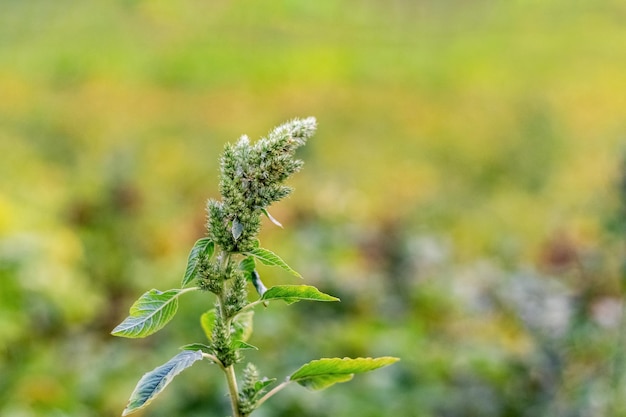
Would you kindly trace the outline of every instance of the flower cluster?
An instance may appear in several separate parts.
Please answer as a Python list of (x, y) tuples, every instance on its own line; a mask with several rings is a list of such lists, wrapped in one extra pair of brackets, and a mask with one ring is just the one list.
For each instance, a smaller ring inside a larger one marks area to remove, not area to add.
[(316, 127), (316, 120), (312, 117), (304, 119), (295, 119), (276, 128), (266, 137), (252, 145), (245, 135), (234, 145), (230, 144), (226, 146), (220, 162), (220, 189), (222, 201), (210, 200), (207, 205), (208, 218), (207, 225), (210, 237), (226, 252), (244, 252), (254, 248), (256, 236), (260, 228), (260, 216), (269, 205), (289, 195), (292, 189), (284, 185), (284, 181), (302, 167), (303, 162), (294, 158), (295, 151), (301, 146), (314, 134)]

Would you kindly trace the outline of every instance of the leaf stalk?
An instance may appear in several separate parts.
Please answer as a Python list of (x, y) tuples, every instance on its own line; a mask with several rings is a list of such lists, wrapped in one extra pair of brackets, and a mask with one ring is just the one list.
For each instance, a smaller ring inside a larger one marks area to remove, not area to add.
[(257, 401), (256, 406), (257, 408), (261, 405), (271, 397), (280, 391), (288, 385), (291, 381), (288, 379), (275, 387), (264, 395)]

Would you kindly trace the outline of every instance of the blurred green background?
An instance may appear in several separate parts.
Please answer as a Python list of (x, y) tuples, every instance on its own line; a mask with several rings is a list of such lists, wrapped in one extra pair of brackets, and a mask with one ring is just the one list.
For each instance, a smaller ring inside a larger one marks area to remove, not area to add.
[[(247, 355), (266, 376), (282, 378), (305, 362), (321, 356), (400, 356), (400, 363), (317, 394), (291, 386), (257, 412), (258, 417), (281, 416), (626, 416), (626, 330), (623, 317), (623, 256), (626, 227), (626, 187), (621, 183), (626, 119), (626, 5), (623, 1), (409, 0), (372, 1), (102, 0), (80, 1), (0, 0), (0, 417), (119, 416), (139, 376), (169, 359), (182, 344), (203, 341), (198, 316), (213, 304), (202, 293), (186, 296), (174, 321), (160, 333), (143, 340), (116, 339), (108, 334), (140, 294), (152, 287), (163, 290), (179, 286), (189, 248), (203, 233), (205, 200), (217, 196), (217, 158), (224, 144), (246, 134), (255, 139), (292, 117), (317, 116), (320, 130), (299, 155), (307, 164), (291, 183), (297, 192), (271, 210), (286, 230), (266, 224), (261, 241), (306, 277), (306, 282), (343, 299), (341, 304), (274, 306), (257, 312), (253, 344), (262, 349)], [(141, 416), (225, 416), (229, 412), (221, 373), (202, 363), (183, 373)], [(291, 277), (271, 269), (261, 271), (267, 284), (294, 283)]]

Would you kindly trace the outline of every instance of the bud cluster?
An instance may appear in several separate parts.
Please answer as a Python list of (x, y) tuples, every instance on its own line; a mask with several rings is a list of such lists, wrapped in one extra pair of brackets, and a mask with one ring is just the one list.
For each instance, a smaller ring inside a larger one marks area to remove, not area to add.
[(256, 387), (259, 380), (259, 374), (257, 368), (252, 363), (248, 363), (243, 373), (243, 384), (240, 392), (239, 393), (239, 406), (242, 415), (249, 415), (256, 407), (256, 402), (259, 392), (258, 388)]
[(221, 295), (224, 287), (224, 276), (221, 270), (218, 262), (212, 262), (206, 258), (202, 258), (199, 263), (198, 267), (197, 278), (198, 285), (202, 290), (211, 292), (217, 295)]
[[(231, 346), (231, 330), (229, 325), (224, 320), (221, 314), (217, 313), (215, 319), (212, 334), (211, 349), (224, 367), (227, 367), (237, 362), (238, 356), (236, 351)], [(219, 312), (219, 305), (218, 307), (217, 306)]]

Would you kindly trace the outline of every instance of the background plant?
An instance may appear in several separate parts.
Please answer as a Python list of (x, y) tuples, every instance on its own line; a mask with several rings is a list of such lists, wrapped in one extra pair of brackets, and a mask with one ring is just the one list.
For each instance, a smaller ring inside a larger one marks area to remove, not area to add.
[[(241, 388), (238, 383), (234, 365), (242, 360), (242, 350), (257, 348), (247, 343), (252, 333), (254, 307), (278, 300), (291, 304), (302, 300), (317, 301), (340, 301), (336, 298), (321, 292), (311, 285), (282, 285), (266, 288), (256, 268), (256, 262), (281, 268), (301, 279), (301, 276), (274, 253), (259, 246), (257, 238), (263, 214), (280, 227), (280, 223), (269, 214), (268, 207), (291, 193), (291, 189), (283, 184), (286, 179), (301, 168), (303, 162), (294, 158), (295, 151), (312, 136), (316, 128), (315, 119), (294, 120), (275, 129), (265, 138), (252, 145), (245, 135), (234, 145), (227, 145), (220, 161), (220, 189), (222, 196), (221, 201), (209, 200), (207, 207), (207, 237), (198, 240), (191, 250), (180, 289), (173, 289), (163, 292), (153, 289), (143, 294), (130, 308), (130, 316), (112, 331), (112, 335), (131, 338), (143, 338), (160, 330), (172, 319), (178, 308), (178, 298), (185, 293), (199, 290), (215, 294), (215, 307), (202, 315), (201, 322), (209, 344), (194, 343), (184, 346), (182, 351), (163, 365), (144, 375), (138, 383), (122, 415), (128, 415), (148, 405), (178, 374), (198, 361), (205, 359), (221, 368), (226, 378), (234, 417), (246, 417), (268, 399), (292, 381), (316, 391), (337, 383), (349, 381), (355, 374), (369, 371), (392, 364), (399, 359), (391, 357), (371, 358), (326, 358), (310, 362), (293, 373), (283, 382), (267, 391), (276, 379), (261, 378), (254, 364), (248, 363), (243, 372)], [(247, 283), (254, 287), (259, 297), (256, 301), (248, 302)], [(197, 283), (196, 287), (186, 287), (193, 282)]]

